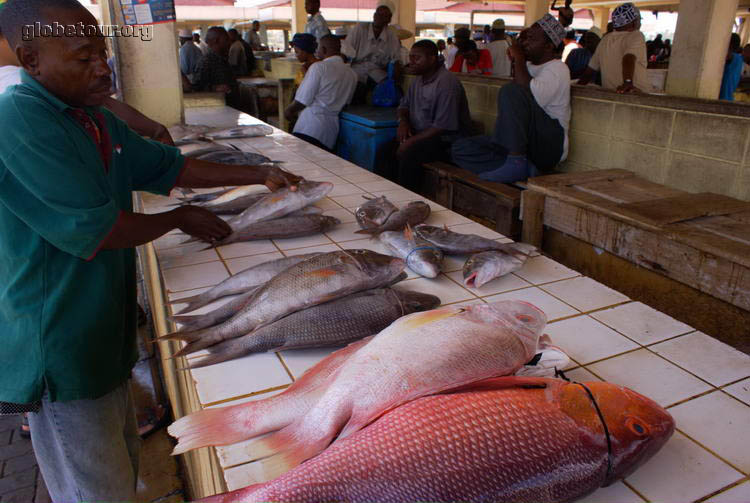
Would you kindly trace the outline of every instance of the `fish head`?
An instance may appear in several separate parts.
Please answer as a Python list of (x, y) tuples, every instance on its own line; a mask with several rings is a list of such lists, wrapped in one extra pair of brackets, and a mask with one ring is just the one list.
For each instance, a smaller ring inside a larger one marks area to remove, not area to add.
[(305, 199), (316, 201), (323, 198), (331, 192), (334, 186), (332, 182), (318, 182), (306, 180), (301, 180), (297, 186), (297, 190)]
[(403, 315), (430, 310), (439, 306), (441, 302), (439, 298), (433, 295), (413, 291), (397, 290), (391, 290), (396, 296), (403, 310)]
[(441, 251), (431, 246), (423, 248), (416, 248), (410, 252), (407, 258), (407, 266), (416, 273), (423, 277), (432, 278), (437, 277), (440, 273), (442, 265), (443, 256)]
[(368, 249), (355, 249), (353, 250), (345, 250), (348, 255), (356, 262), (358, 268), (375, 283), (380, 284), (387, 284), (391, 282), (402, 273), (406, 265), (405, 261), (400, 258), (382, 254)]
[(368, 201), (356, 209), (355, 216), (361, 227), (366, 228), (377, 227), (383, 224), (397, 209), (384, 195), (373, 199), (368, 199)]
[(522, 343), (526, 349), (528, 358), (532, 358), (536, 352), (539, 340), (547, 323), (547, 317), (542, 310), (530, 303), (518, 300), (503, 300), (481, 305), (474, 305), (467, 308), (473, 311), (478, 321), (494, 325), (511, 331)]

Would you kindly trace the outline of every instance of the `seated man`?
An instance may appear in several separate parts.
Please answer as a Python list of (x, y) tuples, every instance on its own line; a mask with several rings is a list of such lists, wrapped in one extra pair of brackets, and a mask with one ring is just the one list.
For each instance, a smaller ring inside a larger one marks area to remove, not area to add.
[(421, 180), (421, 165), (426, 162), (447, 158), (447, 152), (451, 142), (468, 131), (471, 126), (467, 99), (463, 87), (456, 77), (439, 63), (437, 45), (430, 40), (421, 40), (413, 45), (410, 52), (410, 67), (418, 77), (413, 81), (398, 110), (399, 122), (397, 137), (399, 144), (397, 152), (398, 172), (382, 173), (410, 190), (418, 190)]
[(641, 22), (640, 11), (631, 3), (626, 3), (619, 6), (613, 11), (612, 20), (614, 31), (602, 39), (589, 63), (588, 67), (577, 83), (585, 86), (593, 79), (595, 71), (601, 71), (602, 87), (608, 89), (615, 90), (619, 93), (648, 92), (653, 91), (647, 72), (647, 52), (645, 38), (640, 30)]
[(298, 112), (299, 116), (293, 131), (294, 135), (327, 151), (331, 151), (335, 145), (339, 129), (339, 114), (342, 108), (351, 101), (357, 84), (357, 74), (345, 64), (341, 56), (341, 43), (339, 38), (330, 34), (322, 37), (318, 51), (322, 61), (310, 66), (292, 102), (285, 111), (285, 117), (291, 121)]
[(570, 80), (568, 67), (557, 58), (565, 32), (561, 24), (550, 14), (546, 15), (522, 33), (509, 50), (514, 66), (514, 82), (501, 87), (498, 100), (498, 114), (493, 137), (483, 136), (461, 140), (454, 144), (452, 152), (454, 162), (463, 168), (478, 173), (483, 180), (508, 183), (521, 180), (536, 175), (537, 169), (543, 172), (550, 171), (567, 156), (567, 133), (570, 116)]
[(458, 53), (450, 71), (457, 73), (466, 73), (484, 75), (492, 75), (493, 65), (492, 56), (487, 49), (478, 49), (476, 42), (470, 40), (466, 41), (457, 41)]
[(400, 54), (400, 43), (395, 30), (388, 27), (395, 9), (391, 0), (380, 0), (374, 14), (372, 23), (359, 23), (349, 32), (342, 49), (345, 55), (351, 59), (351, 68), (358, 74), (358, 87), (355, 102), (364, 103), (368, 91), (387, 77), (387, 67), (390, 62), (399, 62)]

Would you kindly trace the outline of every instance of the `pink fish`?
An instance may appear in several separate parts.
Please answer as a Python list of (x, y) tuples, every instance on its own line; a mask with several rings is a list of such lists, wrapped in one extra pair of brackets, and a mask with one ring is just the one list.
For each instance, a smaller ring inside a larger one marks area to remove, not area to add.
[(369, 426), (334, 444), (321, 454), (274, 480), (201, 500), (207, 503), (293, 502), (297, 503), (342, 502), (503, 502), (554, 503), (571, 502), (628, 475), (654, 455), (672, 435), (675, 425), (669, 413), (653, 401), (626, 388), (604, 382), (570, 383), (557, 379), (502, 377), (479, 382), (451, 392), (419, 398), (386, 413)]
[(532, 305), (521, 301), (501, 301), (493, 303), (463, 307), (449, 306), (400, 318), (365, 344), (352, 350), (343, 359), (341, 352), (334, 353), (311, 370), (310, 384), (301, 390), (291, 388), (276, 397), (228, 408), (201, 411), (180, 419), (168, 431), (179, 439), (175, 454), (200, 446), (235, 443), (278, 429), (275, 433), (248, 444), (246, 451), (251, 459), (261, 459), (266, 476), (275, 477), (323, 451), (336, 436), (340, 440), (359, 430), (384, 412), (413, 399), (490, 377), (512, 374), (533, 357), (546, 320), (544, 313)]

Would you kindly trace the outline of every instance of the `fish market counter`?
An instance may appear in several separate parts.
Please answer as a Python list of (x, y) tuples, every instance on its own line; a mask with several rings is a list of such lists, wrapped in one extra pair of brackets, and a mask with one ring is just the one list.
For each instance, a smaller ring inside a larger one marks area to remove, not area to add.
[[(627, 297), (544, 256), (534, 253), (520, 270), (487, 283), (478, 289), (464, 286), (462, 270), (466, 257), (446, 255), (442, 271), (436, 279), (421, 278), (407, 269), (408, 277), (393, 288), (437, 295), (444, 304), (467, 305), (511, 298), (530, 302), (545, 312), (549, 321), (545, 333), (572, 358), (565, 375), (577, 381), (606, 380), (628, 386), (668, 408), (677, 423), (677, 432), (661, 451), (633, 475), (591, 495), (584, 502), (695, 501), (726, 490), (726, 497), (714, 501), (750, 501), (750, 439), (744, 430), (750, 422), (750, 358), (684, 324)], [(393, 183), (276, 129), (270, 136), (228, 140), (233, 146), (283, 162), (285, 169), (311, 180), (332, 182), (333, 190), (315, 205), (342, 222), (330, 231), (308, 237), (236, 243), (205, 250), (201, 243), (181, 244), (187, 237), (176, 230), (140, 249), (157, 336), (166, 335), (177, 327), (167, 318), (184, 305), (168, 302), (199, 294), (241, 270), (271, 260), (297, 254), (364, 248), (388, 254), (379, 242), (354, 232), (359, 229), (353, 211), (369, 197), (384, 195), (398, 207), (423, 198)], [(185, 343), (161, 340), (159, 344), (165, 380), (175, 419), (198, 410), (244, 403), (268, 397), (285, 389), (334, 349), (291, 350), (256, 354), (193, 370), (180, 370), (205, 353), (171, 358)], [(247, 441), (228, 446), (203, 448), (183, 454), (186, 477), (193, 499), (267, 480), (261, 464), (248, 455)], [(429, 201), (432, 212), (426, 223), (462, 233), (471, 233), (502, 242), (511, 242), (507, 237)], [(256, 119), (227, 107), (186, 109), (186, 123), (225, 127), (260, 123)], [(136, 197), (137, 208), (149, 214), (169, 210), (177, 199), (142, 193)], [(190, 314), (206, 313), (230, 299), (224, 298)]]

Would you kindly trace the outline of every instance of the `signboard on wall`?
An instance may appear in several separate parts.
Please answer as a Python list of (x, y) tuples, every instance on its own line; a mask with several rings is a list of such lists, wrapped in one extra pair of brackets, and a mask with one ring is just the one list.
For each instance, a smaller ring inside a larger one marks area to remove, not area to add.
[(174, 0), (120, 0), (125, 24), (128, 25), (146, 25), (174, 21), (176, 18), (174, 4)]

